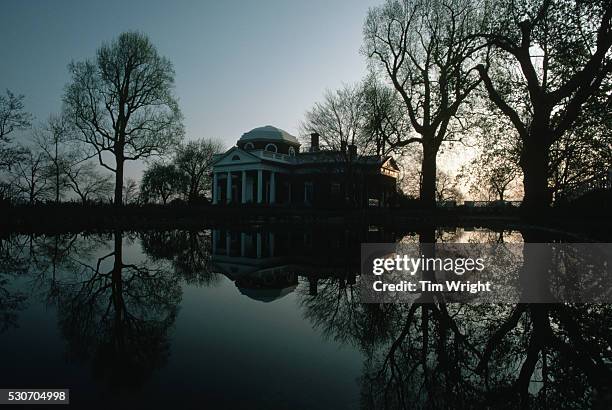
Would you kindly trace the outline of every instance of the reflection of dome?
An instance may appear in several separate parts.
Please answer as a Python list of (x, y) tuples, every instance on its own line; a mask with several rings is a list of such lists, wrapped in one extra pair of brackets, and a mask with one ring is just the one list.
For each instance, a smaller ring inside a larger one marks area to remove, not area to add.
[(250, 288), (238, 287), (240, 293), (252, 299), (266, 303), (276, 300), (280, 299), (290, 293), (295, 289), (297, 285), (287, 287), (274, 289), (268, 288)]
[(273, 126), (268, 125), (261, 127), (255, 128), (250, 131), (243, 134), (238, 142), (257, 141), (282, 142), (292, 145), (299, 146), (300, 144), (296, 138), (285, 131), (281, 129), (277, 128)]

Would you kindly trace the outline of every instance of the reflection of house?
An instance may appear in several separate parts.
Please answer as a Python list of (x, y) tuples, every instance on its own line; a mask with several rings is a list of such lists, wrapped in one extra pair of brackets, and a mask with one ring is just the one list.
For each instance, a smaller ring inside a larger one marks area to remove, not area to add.
[(292, 266), (287, 264), (287, 258), (277, 256), (275, 252), (275, 233), (247, 232), (233, 232), (225, 230), (212, 230), (212, 261), (215, 267), (234, 282), (241, 293), (253, 299), (265, 302), (269, 302), (279, 299), (293, 291), (297, 285), (297, 276)]
[(331, 230), (327, 227), (320, 230), (298, 231), (294, 229), (274, 232), (254, 231), (237, 231), (222, 229), (212, 229), (212, 238), (211, 261), (216, 272), (222, 273), (234, 282), (241, 293), (253, 299), (268, 302), (282, 297), (294, 290), (298, 282), (298, 277), (305, 277), (308, 281), (310, 294), (316, 294), (318, 279), (332, 276), (348, 283), (353, 283), (359, 268), (360, 242), (394, 242), (397, 238), (395, 232), (383, 230), (364, 229), (357, 231), (351, 231), (344, 229)]
[(300, 144), (295, 137), (280, 129), (270, 126), (264, 126), (252, 130), (242, 135), (236, 146), (222, 154), (218, 155), (213, 165), (213, 204), (246, 204), (251, 203), (289, 205), (316, 206), (320, 207), (350, 204), (365, 207), (373, 203), (386, 207), (393, 199), (396, 192), (396, 181), (399, 171), (393, 158), (389, 157), (357, 155), (355, 146), (349, 145), (339, 151), (319, 150), (319, 134), (311, 135), (311, 148), (307, 151), (300, 151)]

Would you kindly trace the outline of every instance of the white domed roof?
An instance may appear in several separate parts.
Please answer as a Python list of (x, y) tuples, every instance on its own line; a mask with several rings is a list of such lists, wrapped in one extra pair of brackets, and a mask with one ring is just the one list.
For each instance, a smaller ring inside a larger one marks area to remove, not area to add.
[(244, 133), (241, 137), (239, 141), (253, 141), (258, 140), (265, 141), (284, 142), (293, 145), (300, 145), (296, 137), (293, 136), (281, 129), (277, 128), (273, 126), (268, 125), (261, 127), (255, 128), (248, 132)]

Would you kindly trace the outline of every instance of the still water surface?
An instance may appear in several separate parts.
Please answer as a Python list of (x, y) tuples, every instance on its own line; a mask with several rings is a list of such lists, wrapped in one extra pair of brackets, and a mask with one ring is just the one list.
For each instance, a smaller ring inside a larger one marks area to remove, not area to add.
[(101, 407), (168, 408), (175, 402), (178, 408), (283, 408), (308, 409), (494, 407), (591, 407), (610, 403), (612, 330), (610, 306), (444, 305), (361, 305), (357, 291), (360, 242), (410, 242), (425, 238), (453, 242), (522, 242), (526, 232), (451, 229), (428, 232), (392, 232), (372, 227), (357, 230), (312, 229), (308, 231), (226, 230), (121, 232), (50, 235), (7, 235), (0, 240), (0, 388), (70, 388), (72, 405), (84, 408)]

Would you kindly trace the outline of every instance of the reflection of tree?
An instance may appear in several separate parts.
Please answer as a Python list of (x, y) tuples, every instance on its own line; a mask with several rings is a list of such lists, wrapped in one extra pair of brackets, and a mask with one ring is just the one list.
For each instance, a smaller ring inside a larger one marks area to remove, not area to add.
[(214, 283), (218, 280), (218, 276), (211, 270), (212, 266), (210, 260), (211, 239), (210, 231), (183, 231), (175, 230), (173, 231), (162, 231), (146, 232), (141, 235), (142, 246), (145, 253), (155, 260), (166, 260), (171, 261), (175, 272), (180, 275), (189, 283), (203, 285), (210, 285)]
[(65, 280), (60, 286), (58, 301), (58, 310), (61, 329), (67, 340), (71, 355), (82, 360), (92, 359), (95, 374), (113, 387), (126, 387), (138, 385), (165, 362), (169, 346), (167, 334), (174, 322), (181, 296), (180, 288), (177, 278), (164, 270), (142, 265), (123, 263), (122, 232), (114, 232), (113, 251), (98, 259), (95, 266), (83, 265), (77, 280)]
[(349, 282), (343, 277), (331, 277), (319, 281), (316, 296), (309, 295), (305, 286), (297, 289), (301, 296), (301, 305), (305, 312), (305, 317), (310, 320), (314, 327), (320, 330), (324, 336), (343, 343), (357, 343), (361, 349), (367, 349), (386, 339), (394, 325), (386, 320), (390, 316), (387, 311), (395, 309), (395, 305), (360, 304), (358, 285)]
[(89, 235), (70, 233), (58, 234), (53, 235), (29, 236), (28, 241), (28, 249), (29, 271), (32, 281), (30, 285), (32, 289), (42, 289), (46, 295), (48, 303), (56, 303), (60, 285), (62, 273), (76, 271), (80, 269), (81, 260), (89, 259), (94, 251), (108, 239), (101, 235)]
[(27, 259), (24, 258), (24, 251), (25, 245), (23, 241), (20, 241), (18, 236), (13, 236), (6, 238), (0, 238), (0, 335), (9, 329), (17, 327), (18, 312), (24, 308), (27, 297), (23, 292), (11, 289), (11, 281), (18, 276), (27, 272)]
[[(359, 347), (365, 355), (362, 383), (362, 408), (513, 408), (524, 407), (577, 408), (592, 407), (609, 408), (612, 403), (612, 329), (608, 325), (612, 319), (612, 305), (544, 304), (520, 304), (510, 305), (443, 303), (434, 293), (429, 300), (422, 298), (419, 303), (387, 305), (359, 304), (351, 290), (343, 289), (341, 281), (328, 279), (315, 297), (302, 295), (302, 303), (306, 317), (327, 336)], [(432, 251), (426, 245), (439, 238), (431, 229), (418, 231), (422, 252)], [(528, 232), (521, 232), (526, 242), (550, 242), (550, 237), (533, 236)], [(492, 235), (489, 242), (498, 242), (501, 238)], [(523, 255), (524, 263), (529, 263), (530, 255)]]
[(611, 398), (609, 388), (612, 379), (609, 370), (611, 329), (602, 330), (600, 324), (610, 320), (612, 312), (608, 306), (595, 307), (554, 305), (521, 305), (511, 306), (475, 305), (471, 306), (455, 304), (446, 307), (442, 304), (419, 306), (415, 304), (404, 308), (391, 322), (402, 324), (389, 344), (367, 359), (363, 385), (364, 403), (373, 408), (448, 408), (457, 403), (470, 403), (470, 407), (516, 407), (521, 406), (580, 407), (597, 402), (601, 405)]

